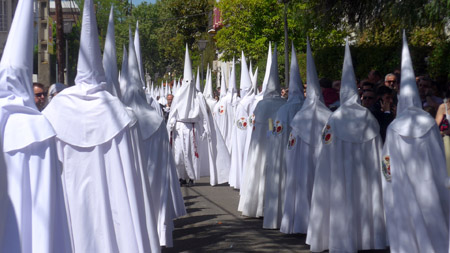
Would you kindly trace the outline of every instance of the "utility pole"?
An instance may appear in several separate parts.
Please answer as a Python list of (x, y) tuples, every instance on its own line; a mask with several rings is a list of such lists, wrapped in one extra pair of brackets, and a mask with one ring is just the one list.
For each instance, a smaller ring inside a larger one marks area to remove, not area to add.
[(56, 29), (57, 39), (56, 43), (57, 49), (57, 56), (58, 70), (58, 74), (57, 72), (59, 82), (64, 82), (64, 61), (64, 41), (63, 24), (62, 7), (61, 0), (55, 0), (56, 25)]
[(285, 85), (287, 89), (289, 86), (289, 51), (288, 34), (287, 15), (287, 5), (288, 7), (289, 0), (278, 0), (279, 3), (283, 3), (284, 5), (284, 27), (285, 47)]

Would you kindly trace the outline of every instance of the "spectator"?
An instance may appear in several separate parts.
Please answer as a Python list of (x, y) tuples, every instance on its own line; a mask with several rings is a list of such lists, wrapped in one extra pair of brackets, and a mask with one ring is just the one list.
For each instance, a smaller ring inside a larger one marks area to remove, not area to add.
[(170, 113), (170, 110), (173, 99), (174, 96), (172, 94), (168, 94), (166, 98), (167, 100), (167, 104), (162, 109), (164, 116), (164, 118), (167, 124), (167, 120)]
[(443, 103), (443, 99), (437, 96), (436, 96), (435, 92), (437, 91), (437, 87), (435, 82), (432, 81), (429, 77), (425, 76), (425, 77), (419, 79), (418, 88), (419, 91), (419, 95), (422, 101), (422, 107), (431, 106), (435, 108), (435, 110), (438, 110), (439, 106), (439, 105)]
[(379, 71), (375, 70), (371, 70), (368, 75), (368, 81), (371, 83), (375, 84), (379, 84), (380, 80), (381, 82), (382, 77)]
[(379, 124), (380, 128), (380, 134), (382, 138), (383, 142), (384, 142), (386, 136), (387, 128), (394, 119), (396, 114), (396, 103), (394, 102), (395, 96), (395, 92), (388, 87), (384, 86), (380, 86), (377, 90), (376, 94), (377, 96), (377, 100), (370, 110), (377, 120)]
[(377, 100), (376, 94), (373, 89), (365, 89), (363, 92), (361, 99), (361, 105), (371, 110), (372, 108), (375, 104)]
[(385, 86), (389, 87), (390, 88), (396, 92), (398, 95), (399, 90), (399, 86), (396, 74), (390, 73), (385, 76), (385, 80), (384, 82)]
[(366, 90), (370, 90), (374, 91), (375, 87), (375, 84), (371, 82), (370, 82), (367, 80), (363, 80), (361, 84), (362, 92), (364, 92)]
[(319, 82), (322, 92), (324, 99), (325, 105), (331, 109), (331, 105), (335, 109), (340, 105), (335, 103), (340, 101), (339, 100), (339, 92), (332, 88), (332, 81), (327, 78), (323, 78), (319, 80)]
[[(444, 103), (440, 104), (436, 113), (435, 119), (440, 129), (441, 133), (442, 136), (446, 135), (450, 135), (450, 128), (449, 124), (450, 120), (449, 116), (450, 104), (450, 88), (447, 88), (447, 90), (445, 93), (445, 98)], [(425, 106), (424, 109), (425, 111)]]
[(41, 111), (45, 108), (47, 101), (47, 92), (45, 92), (45, 89), (43, 84), (39, 83), (35, 82), (37, 83), (33, 83), (34, 96), (35, 103), (38, 110)]

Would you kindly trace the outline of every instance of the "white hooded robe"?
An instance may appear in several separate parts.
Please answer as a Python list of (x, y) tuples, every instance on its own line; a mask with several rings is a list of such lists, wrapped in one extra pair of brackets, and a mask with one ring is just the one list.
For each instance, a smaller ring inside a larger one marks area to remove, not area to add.
[(403, 42), (401, 78), (399, 100), (396, 119), (389, 125), (383, 150), (382, 167), (383, 196), (385, 205), (385, 214), (391, 252), (449, 252), (449, 247), (449, 222), (449, 195), (445, 185), (447, 175), (443, 143), (437, 126), (433, 118), (426, 112), (422, 110), (408, 46), (405, 34), (403, 34)]
[(331, 113), (324, 103), (310, 46), (308, 39), (307, 46), (307, 93), (306, 98), (301, 109), (294, 117), (291, 123), (292, 130), (289, 137), (286, 154), (286, 176), (285, 199), (290, 200), (284, 202), (283, 214), (280, 231), (284, 233), (301, 233), (306, 234), (308, 226), (309, 220), (310, 207), (314, 181), (314, 176), (318, 158), (322, 145), (321, 133)]
[(310, 216), (306, 243), (310, 245), (313, 252), (327, 250), (331, 252), (355, 252), (359, 250), (382, 249), (386, 248), (386, 238), (379, 168), (381, 155), (381, 140), (378, 123), (370, 111), (360, 105), (348, 42), (346, 45), (340, 97), (341, 105), (330, 117), (322, 133), (323, 145), (319, 156), (315, 174), (311, 205)]

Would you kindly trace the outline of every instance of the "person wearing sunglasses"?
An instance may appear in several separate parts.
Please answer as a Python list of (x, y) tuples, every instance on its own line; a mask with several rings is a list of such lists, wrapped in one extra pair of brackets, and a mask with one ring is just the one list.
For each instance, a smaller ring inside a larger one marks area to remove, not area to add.
[(362, 106), (363, 106), (369, 109), (370, 110), (375, 104), (377, 100), (376, 99), (376, 95), (373, 89), (364, 89), (361, 98), (361, 102)]
[(45, 92), (45, 89), (43, 84), (39, 83), (33, 83), (34, 97), (35, 95), (34, 99), (36, 106), (39, 111), (41, 111), (45, 108), (47, 101), (47, 92)]

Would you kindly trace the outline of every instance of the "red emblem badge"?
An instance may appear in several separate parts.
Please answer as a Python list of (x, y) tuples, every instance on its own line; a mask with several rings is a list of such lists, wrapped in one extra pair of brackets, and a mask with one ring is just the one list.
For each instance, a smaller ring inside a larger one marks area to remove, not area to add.
[(385, 156), (382, 161), (382, 172), (386, 180), (386, 181), (390, 182), (391, 180), (391, 175), (390, 162), (390, 158), (389, 156)]
[(332, 130), (330, 125), (326, 125), (324, 129), (323, 130), (322, 135), (322, 139), (324, 143), (324, 144), (328, 144), (332, 142)]

